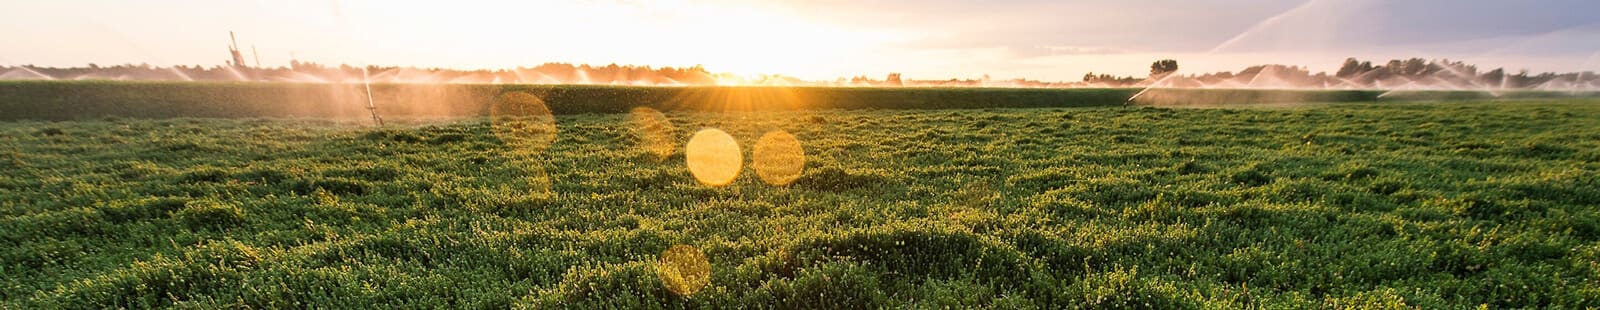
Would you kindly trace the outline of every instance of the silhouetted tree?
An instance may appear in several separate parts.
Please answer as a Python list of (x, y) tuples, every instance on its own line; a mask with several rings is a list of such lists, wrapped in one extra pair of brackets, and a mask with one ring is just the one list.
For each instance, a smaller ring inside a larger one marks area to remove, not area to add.
[(1347, 58), (1343, 64), (1334, 76), (1347, 79), (1363, 75), (1364, 74), (1373, 70), (1374, 68), (1370, 61), (1359, 61), (1355, 58)]
[(1162, 59), (1164, 60), (1159, 60), (1152, 63), (1150, 73), (1151, 77), (1156, 78), (1175, 72), (1179, 69), (1177, 61), (1170, 59)]
[[(1299, 66), (1271, 65), (1250, 66), (1239, 71), (1173, 76), (1178, 71), (1176, 60), (1164, 59), (1151, 64), (1151, 77), (1118, 76), (1107, 74), (1085, 73), (1082, 83), (1052, 83), (1023, 79), (993, 80), (987, 75), (974, 79), (926, 80), (903, 79), (898, 73), (889, 75), (885, 80), (873, 80), (864, 76), (838, 79), (835, 85), (892, 86), (1071, 86), (1116, 87), (1142, 86), (1153, 83), (1152, 77), (1161, 79), (1160, 87), (1296, 87), (1466, 89), (1481, 87), (1500, 88), (1591, 89), (1600, 84), (1600, 77), (1591, 72), (1551, 73), (1508, 72), (1504, 69), (1495, 69), (1480, 73), (1475, 66), (1447, 59), (1431, 60), (1416, 58), (1391, 60), (1378, 66), (1370, 62), (1347, 57), (1336, 73), (1314, 74)], [(415, 81), (451, 83), (579, 83), (612, 84), (715, 85), (719, 77), (701, 66), (678, 68), (610, 64), (601, 66), (548, 63), (534, 67), (517, 67), (512, 69), (468, 70), (390, 66), (366, 66), (373, 81)], [(7, 73), (8, 78), (29, 78), (35, 73), (44, 76), (40, 78), (108, 80), (178, 80), (223, 81), (246, 80), (296, 82), (358, 82), (362, 80), (362, 67), (347, 65), (325, 65), (290, 58), (287, 67), (264, 67), (244, 69), (224, 65), (159, 67), (146, 64), (89, 64), (85, 67), (53, 68), (30, 65), (0, 66), (0, 73)], [(810, 82), (773, 75), (761, 77), (751, 82), (802, 85)], [(11, 74), (15, 68), (25, 68), (31, 72)]]
[(1415, 77), (1425, 75), (1428, 66), (1428, 62), (1426, 60), (1419, 58), (1413, 58), (1405, 60), (1392, 60), (1384, 67), (1392, 73), (1396, 75), (1410, 77)]
[(1497, 68), (1487, 72), (1480, 76), (1480, 81), (1485, 84), (1497, 87), (1501, 87), (1505, 77), (1505, 73), (1503, 68)]
[(1120, 77), (1109, 74), (1099, 74), (1097, 75), (1091, 72), (1085, 74), (1083, 82), (1089, 84), (1104, 84), (1094, 86), (1125, 86), (1134, 84), (1140, 82), (1142, 79), (1131, 76), (1124, 77)]

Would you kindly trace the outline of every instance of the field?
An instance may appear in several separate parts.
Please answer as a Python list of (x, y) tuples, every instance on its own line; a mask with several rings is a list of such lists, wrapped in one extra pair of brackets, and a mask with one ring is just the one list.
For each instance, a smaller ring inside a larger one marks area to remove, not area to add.
[[(486, 120), (394, 120), (380, 129), (356, 120), (272, 119), (141, 119), (103, 116), (88, 110), (55, 114), (74, 122), (10, 121), (0, 125), (0, 249), (0, 308), (109, 307), (297, 307), (542, 308), (774, 306), (784, 308), (966, 307), (1037, 308), (1328, 308), (1600, 307), (1600, 99), (1313, 104), (1222, 108), (1041, 107), (1008, 109), (827, 110), (714, 113), (667, 109), (675, 146), (664, 160), (653, 155), (628, 114), (578, 114), (553, 101), (559, 133), (545, 151), (507, 147)], [(805, 151), (805, 172), (790, 186), (767, 185), (747, 165), (728, 187), (701, 186), (686, 168), (683, 144), (701, 127), (730, 132), (746, 155), (765, 132), (782, 129), (798, 138)], [(658, 260), (677, 244), (701, 251), (710, 266), (708, 286), (686, 297), (669, 289), (658, 274)]]
[[(921, 88), (759, 87), (654, 87), (555, 85), (388, 84), (372, 85), (372, 96), (381, 114), (390, 117), (464, 117), (484, 115), (494, 97), (506, 92), (521, 91), (538, 95), (555, 115), (626, 113), (635, 107), (646, 106), (665, 111), (698, 112), (757, 111), (785, 111), (835, 109), (1050, 108), (1073, 107), (1120, 106), (1141, 89), (1129, 88), (1091, 89)], [(234, 83), (71, 81), (0, 81), (0, 121), (25, 120), (84, 120), (109, 116), (141, 118), (224, 118), (367, 117), (367, 93), (361, 84)], [(1596, 97), (1600, 94), (1539, 91), (1511, 91), (1500, 93), (1453, 91), (1301, 90), (1159, 89), (1143, 94), (1135, 104), (1203, 106), (1272, 103), (1389, 101)]]

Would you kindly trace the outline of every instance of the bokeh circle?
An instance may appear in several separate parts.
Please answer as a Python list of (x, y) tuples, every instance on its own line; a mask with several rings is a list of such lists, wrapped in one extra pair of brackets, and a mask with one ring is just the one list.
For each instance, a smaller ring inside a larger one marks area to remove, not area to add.
[(533, 153), (538, 153), (544, 151), (557, 139), (557, 128), (554, 116), (542, 99), (526, 92), (517, 91), (501, 94), (491, 107), (491, 124), (494, 135), (504, 144), (517, 150)]
[(804, 150), (798, 139), (787, 131), (777, 130), (768, 132), (761, 137), (753, 147), (752, 158), (752, 166), (761, 180), (771, 185), (778, 186), (785, 186), (793, 183), (802, 175), (806, 160)]
[(657, 275), (668, 290), (678, 295), (685, 296), (693, 295), (704, 288), (709, 284), (711, 267), (706, 255), (699, 249), (689, 245), (679, 245), (671, 246), (659, 256), (656, 266)]
[(662, 113), (654, 109), (646, 107), (638, 107), (631, 110), (629, 118), (633, 128), (639, 140), (639, 148), (659, 160), (664, 160), (672, 154), (676, 145), (673, 138), (676, 130), (668, 118)]
[(692, 174), (700, 183), (711, 186), (721, 186), (731, 184), (737, 177), (742, 167), (743, 157), (737, 142), (731, 135), (719, 129), (707, 128), (699, 131), (692, 136), (686, 147), (685, 156), (688, 168)]

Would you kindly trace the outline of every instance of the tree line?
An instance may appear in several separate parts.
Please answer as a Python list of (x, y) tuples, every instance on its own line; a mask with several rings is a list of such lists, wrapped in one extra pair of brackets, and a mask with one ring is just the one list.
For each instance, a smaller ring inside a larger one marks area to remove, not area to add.
[(1179, 67), (1176, 61), (1168, 59), (1160, 60), (1152, 64), (1151, 74), (1144, 78), (1086, 74), (1082, 83), (1089, 85), (1111, 87), (1231, 88), (1304, 88), (1327, 89), (1422, 89), (1445, 90), (1515, 89), (1570, 90), (1589, 90), (1600, 89), (1600, 77), (1593, 72), (1543, 73), (1532, 75), (1525, 69), (1510, 75), (1503, 67), (1481, 72), (1477, 66), (1447, 59), (1429, 60), (1421, 58), (1395, 59), (1379, 64), (1348, 57), (1334, 74), (1323, 72), (1313, 73), (1304, 67), (1275, 64), (1249, 66), (1237, 72), (1219, 72), (1182, 75), (1177, 73)]
[(468, 70), (390, 66), (333, 66), (295, 60), (281, 67), (213, 66), (191, 66), (155, 67), (147, 64), (58, 68), (27, 65), (15, 67), (0, 66), (0, 79), (217, 81), (352, 83), (367, 81), (383, 83), (558, 84), (641, 85), (657, 86), (728, 85), (923, 87), (1160, 87), (1183, 88), (1302, 88), (1325, 89), (1518, 89), (1581, 90), (1600, 89), (1600, 75), (1588, 72), (1530, 74), (1526, 69), (1511, 74), (1502, 68), (1481, 71), (1477, 66), (1447, 59), (1429, 60), (1420, 58), (1396, 59), (1381, 63), (1347, 58), (1335, 73), (1311, 72), (1304, 67), (1276, 64), (1250, 66), (1238, 71), (1180, 74), (1177, 60), (1165, 59), (1152, 62), (1149, 76), (1125, 76), (1088, 72), (1077, 82), (1049, 82), (1025, 79), (996, 80), (985, 75), (980, 78), (935, 80), (906, 78), (899, 73), (891, 73), (881, 80), (862, 76), (826, 81), (807, 81), (782, 75), (740, 76), (724, 73), (714, 73), (699, 65), (688, 67), (657, 67), (609, 64), (600, 67), (586, 64), (548, 63), (530, 67), (488, 70)]
[(532, 67), (490, 70), (466, 70), (393, 66), (371, 66), (363, 67), (347, 65), (332, 66), (295, 60), (285, 67), (215, 66), (211, 67), (191, 66), (156, 67), (147, 64), (106, 66), (91, 64), (86, 67), (60, 68), (28, 66), (12, 67), (0, 66), (0, 79), (101, 80), (212, 81), (308, 82), (321, 83), (359, 83), (365, 81), (385, 83), (460, 83), (493, 84), (510, 83), (533, 84), (676, 85), (715, 85), (722, 75), (712, 73), (702, 66), (684, 67), (659, 67), (610, 64), (605, 66), (577, 65), (565, 63), (547, 63)]

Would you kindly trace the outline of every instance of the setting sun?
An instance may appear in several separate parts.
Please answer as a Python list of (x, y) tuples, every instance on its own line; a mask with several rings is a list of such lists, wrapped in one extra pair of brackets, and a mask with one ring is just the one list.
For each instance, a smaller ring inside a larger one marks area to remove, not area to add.
[[(0, 22), (0, 40), (33, 44), (0, 46), (0, 65), (34, 64), (59, 66), (97, 64), (206, 65), (216, 63), (227, 31), (236, 31), (249, 56), (267, 66), (284, 66), (292, 60), (317, 63), (479, 69), (509, 68), (554, 63), (688, 67), (701, 65), (713, 72), (752, 76), (780, 74), (810, 81), (903, 73), (909, 78), (932, 80), (992, 78), (1006, 80), (1078, 81), (1086, 73), (1141, 75), (1140, 65), (1161, 57), (1177, 59), (1193, 72), (1229, 71), (1264, 63), (1306, 66), (1314, 71), (1333, 71), (1343, 58), (1382, 59), (1409, 57), (1463, 60), (1486, 66), (1543, 71), (1599, 68), (1600, 31), (1573, 9), (1542, 9), (1537, 5), (1466, 4), (1454, 14), (1423, 5), (1372, 0), (1287, 2), (1264, 4), (1178, 2), (1149, 7), (1120, 3), (1003, 1), (988, 5), (889, 1), (821, 2), (694, 0), (650, 1), (465, 1), (447, 5), (425, 2), (352, 0), (222, 1), (195, 3), (171, 0), (137, 2), (83, 0), (8, 2)], [(1501, 20), (1508, 26), (1490, 27), (1467, 20)]]

